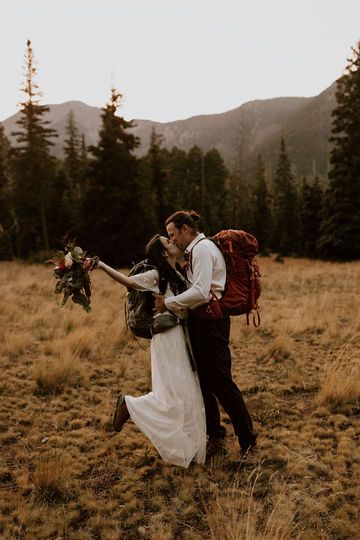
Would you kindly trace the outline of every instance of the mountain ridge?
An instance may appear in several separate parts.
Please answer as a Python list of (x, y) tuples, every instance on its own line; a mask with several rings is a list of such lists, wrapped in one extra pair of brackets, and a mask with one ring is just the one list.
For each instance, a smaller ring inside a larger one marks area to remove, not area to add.
[[(240, 154), (246, 170), (252, 171), (257, 155), (261, 153), (265, 162), (267, 172), (272, 175), (275, 171), (281, 137), (284, 137), (295, 172), (299, 176), (318, 175), (323, 178), (328, 173), (330, 145), (328, 140), (331, 132), (331, 112), (336, 104), (335, 89), (335, 83), (315, 97), (279, 97), (250, 101), (228, 111), (206, 115), (197, 115), (184, 119), (167, 122), (160, 122), (144, 119), (134, 119), (133, 133), (140, 138), (140, 145), (136, 152), (139, 157), (147, 152), (152, 128), (163, 137), (163, 147), (170, 149), (174, 146), (187, 151), (196, 144), (205, 152), (215, 147), (221, 153), (228, 168), (232, 171)], [(53, 153), (62, 159), (68, 114), (73, 111), (75, 123), (80, 133), (84, 133), (86, 145), (96, 144), (101, 126), (101, 109), (77, 100), (73, 100), (60, 104), (50, 104), (46, 118), (59, 135), (54, 141)], [(2, 122), (6, 133), (13, 145), (17, 143), (11, 133), (17, 129), (16, 122), (20, 117), (19, 111)]]

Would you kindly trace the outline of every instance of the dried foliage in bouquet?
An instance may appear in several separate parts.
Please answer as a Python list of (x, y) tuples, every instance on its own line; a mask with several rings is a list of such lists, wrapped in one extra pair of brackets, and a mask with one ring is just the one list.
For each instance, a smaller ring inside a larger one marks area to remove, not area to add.
[[(45, 262), (55, 264), (54, 274), (56, 279), (58, 280), (55, 286), (55, 294), (63, 294), (62, 306), (64, 306), (70, 297), (74, 303), (80, 304), (87, 313), (91, 310), (90, 304), (91, 298), (91, 283), (89, 274), (89, 270), (93, 267), (86, 263), (86, 254), (81, 247), (77, 246), (74, 241), (67, 241), (63, 251), (58, 251), (57, 256)], [(92, 260), (95, 266), (97, 258), (95, 256)]]

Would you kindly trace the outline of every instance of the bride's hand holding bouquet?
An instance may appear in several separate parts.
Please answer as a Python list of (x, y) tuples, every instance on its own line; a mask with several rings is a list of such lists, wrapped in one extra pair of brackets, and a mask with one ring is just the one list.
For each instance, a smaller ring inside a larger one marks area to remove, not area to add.
[(90, 257), (85, 258), (83, 265), (83, 267), (84, 271), (88, 272), (96, 269), (100, 267), (99, 263), (101, 262), (99, 258), (100, 257), (94, 256), (96, 257), (88, 258)]

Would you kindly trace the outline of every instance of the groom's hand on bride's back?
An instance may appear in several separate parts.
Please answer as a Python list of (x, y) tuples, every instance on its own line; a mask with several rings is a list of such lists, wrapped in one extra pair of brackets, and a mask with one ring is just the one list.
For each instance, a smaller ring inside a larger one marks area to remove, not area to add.
[(164, 296), (160, 294), (153, 293), (153, 295), (155, 298), (155, 311), (160, 312), (165, 312), (167, 309), (165, 303)]

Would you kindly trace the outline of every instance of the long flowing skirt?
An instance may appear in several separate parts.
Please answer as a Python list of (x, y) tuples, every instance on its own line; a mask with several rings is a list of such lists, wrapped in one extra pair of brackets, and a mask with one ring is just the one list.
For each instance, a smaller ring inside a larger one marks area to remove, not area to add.
[(126, 403), (130, 416), (139, 429), (147, 436), (156, 448), (163, 460), (171, 464), (188, 467), (191, 461), (202, 464), (205, 462), (206, 448), (206, 434), (205, 411), (197, 373), (193, 372), (189, 360), (183, 328), (178, 325), (169, 330), (155, 335), (151, 341), (151, 347), (152, 391), (144, 396), (138, 397), (125, 396)]

